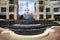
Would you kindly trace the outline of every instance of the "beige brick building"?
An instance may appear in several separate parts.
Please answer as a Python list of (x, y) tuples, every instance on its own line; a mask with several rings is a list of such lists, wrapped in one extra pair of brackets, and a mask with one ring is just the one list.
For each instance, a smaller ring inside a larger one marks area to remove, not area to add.
[(0, 0), (0, 19), (7, 20), (17, 20), (17, 16), (18, 12), (17, 14), (18, 10), (18, 0)]
[(35, 4), (34, 7), (35, 5), (35, 10), (34, 19), (37, 20), (45, 19), (52, 20), (60, 20), (60, 0), (35, 0)]

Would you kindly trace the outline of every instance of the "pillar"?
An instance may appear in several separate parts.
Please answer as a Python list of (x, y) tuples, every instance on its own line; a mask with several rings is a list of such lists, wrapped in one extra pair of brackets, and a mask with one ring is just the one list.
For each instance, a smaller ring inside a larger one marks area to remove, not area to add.
[(51, 6), (51, 19), (54, 20), (54, 17), (53, 6)]

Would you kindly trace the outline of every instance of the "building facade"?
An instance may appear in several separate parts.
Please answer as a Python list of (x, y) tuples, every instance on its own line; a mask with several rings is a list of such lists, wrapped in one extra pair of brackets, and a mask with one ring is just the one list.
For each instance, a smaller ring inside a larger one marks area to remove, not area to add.
[(16, 0), (0, 0), (0, 19), (7, 20), (17, 20), (18, 10), (18, 1)]
[(35, 5), (34, 3), (35, 8), (35, 12), (34, 17), (35, 20), (39, 20), (43, 19), (44, 21), (44, 19), (51, 20), (60, 20), (60, 0), (35, 0)]

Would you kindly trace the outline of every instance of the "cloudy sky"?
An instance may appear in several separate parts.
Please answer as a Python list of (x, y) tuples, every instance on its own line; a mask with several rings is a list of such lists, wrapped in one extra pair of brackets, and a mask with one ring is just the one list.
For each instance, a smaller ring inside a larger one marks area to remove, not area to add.
[(34, 0), (20, 0), (18, 1), (19, 5), (19, 12), (20, 16), (22, 14), (24, 14), (26, 7), (26, 1), (28, 1), (28, 5), (29, 3), (28, 7), (30, 11), (28, 12), (33, 13), (34, 13)]

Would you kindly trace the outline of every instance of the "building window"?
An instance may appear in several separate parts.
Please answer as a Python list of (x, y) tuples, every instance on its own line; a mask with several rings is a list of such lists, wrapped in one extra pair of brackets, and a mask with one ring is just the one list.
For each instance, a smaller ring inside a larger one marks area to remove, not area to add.
[(1, 12), (6, 12), (6, 7), (2, 7), (1, 10)]
[(54, 8), (54, 12), (59, 12), (59, 8)]
[(9, 14), (9, 19), (14, 19), (14, 15), (12, 13), (10, 16)]
[(43, 6), (39, 6), (39, 12), (43, 12), (44, 8)]
[(39, 4), (43, 4), (43, 1), (39, 1)]
[(47, 19), (51, 18), (51, 15), (46, 15), (46, 17)]
[(46, 12), (50, 12), (50, 8), (46, 8)]
[(14, 4), (14, 0), (9, 0), (9, 4)]
[(41, 13), (40, 15), (40, 19), (43, 19), (43, 15)]
[(9, 8), (9, 12), (14, 12), (14, 6), (10, 6)]

